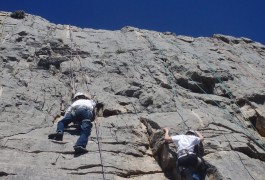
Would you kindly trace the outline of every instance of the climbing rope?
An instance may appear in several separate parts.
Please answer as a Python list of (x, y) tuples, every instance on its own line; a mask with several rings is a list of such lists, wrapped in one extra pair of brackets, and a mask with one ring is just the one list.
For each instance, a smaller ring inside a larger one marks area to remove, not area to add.
[[(185, 114), (183, 113), (184, 111), (179, 101), (177, 100), (179, 99), (177, 94), (176, 85), (175, 85), (173, 76), (170, 70), (169, 69), (168, 65), (166, 64), (166, 60), (164, 60), (163, 63), (165, 70), (166, 74), (167, 74), (166, 76), (169, 84), (172, 88), (172, 90), (174, 101), (176, 108), (180, 110), (177, 110), (177, 112), (181, 118), (183, 122), (183, 124), (182, 128), (185, 133), (189, 128), (190, 130), (190, 128), (186, 123), (182, 114)], [(178, 102), (180, 105), (180, 109), (178, 107)]]
[[(163, 60), (163, 64), (164, 66), (167, 79), (167, 80), (169, 84), (172, 88), (173, 98), (176, 109), (176, 111), (180, 117), (183, 123), (182, 126), (182, 131), (185, 132), (189, 129), (191, 128), (189, 127), (184, 119), (184, 115), (183, 117), (184, 111), (182, 107), (181, 103), (177, 94), (176, 85), (175, 85), (173, 76), (169, 69), (165, 59), (167, 58), (161, 58), (165, 60)], [(145, 37), (147, 41), (148, 41), (151, 46), (152, 49), (159, 49), (149, 38), (145, 33)], [(162, 49), (161, 51), (160, 49), (159, 53), (162, 57), (166, 57), (163, 53)], [(178, 105), (179, 103), (179, 107)]]
[[(96, 109), (95, 118), (94, 122), (96, 131), (96, 136), (98, 148), (99, 150), (100, 160), (102, 171), (103, 179), (106, 180), (105, 169), (103, 161), (102, 149), (101, 144), (99, 137), (99, 124), (97, 116), (97, 107)], [(70, 37), (71, 43), (71, 58), (73, 61), (72, 55), (73, 57), (72, 49), (73, 51), (72, 43), (73, 45), (73, 39), (71, 27), (69, 24)], [(79, 61), (81, 69), (82, 68), (83, 68), (80, 58), (79, 53), (78, 55), (78, 50), (75, 52), (77, 53), (77, 57)], [(86, 82), (86, 86), (88, 93), (89, 91), (88, 84)], [(95, 94), (93, 98), (97, 97), (95, 96)], [(83, 77), (84, 79), (84, 75), (83, 73)]]
[(96, 129), (96, 135), (98, 147), (100, 156), (100, 159), (102, 171), (103, 179), (106, 180), (105, 170), (103, 160), (102, 152), (101, 143), (99, 139), (99, 132), (98, 119), (96, 115), (96, 112), (95, 114), (95, 121), (94, 121)]
[(72, 26), (68, 25), (69, 34), (70, 42), (71, 42), (70, 47), (70, 61), (71, 59), (70, 66), (70, 83), (72, 87), (73, 92), (75, 93), (76, 91), (75, 79), (73, 71), (72, 63), (74, 64), (73, 54), (72, 50), (73, 52), (73, 40), (72, 36), (71, 27)]

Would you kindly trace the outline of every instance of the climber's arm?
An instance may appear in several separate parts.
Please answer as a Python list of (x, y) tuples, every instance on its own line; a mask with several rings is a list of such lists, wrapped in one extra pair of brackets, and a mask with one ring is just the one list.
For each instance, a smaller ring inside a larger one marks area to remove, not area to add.
[(172, 142), (172, 139), (169, 135), (169, 128), (164, 128), (163, 130), (165, 131), (165, 135), (164, 138), (166, 142)]
[(204, 138), (200, 132), (196, 131), (195, 132), (198, 136), (199, 137), (201, 142), (204, 141)]

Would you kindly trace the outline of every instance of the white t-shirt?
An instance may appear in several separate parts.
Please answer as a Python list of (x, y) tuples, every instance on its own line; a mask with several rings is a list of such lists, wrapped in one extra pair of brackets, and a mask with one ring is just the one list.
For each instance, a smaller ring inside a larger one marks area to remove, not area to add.
[(94, 111), (92, 110), (94, 109), (96, 105), (95, 101), (86, 99), (80, 99), (78, 100), (77, 100), (69, 107), (68, 108), (66, 111), (66, 114), (70, 112), (74, 109), (77, 109), (81, 107), (85, 107), (89, 109), (90, 111)]
[(176, 135), (171, 137), (173, 141), (177, 147), (177, 153), (181, 152), (180, 151), (185, 149), (188, 150), (189, 153), (193, 153), (195, 145), (199, 144), (200, 142), (200, 138), (196, 136), (190, 135)]

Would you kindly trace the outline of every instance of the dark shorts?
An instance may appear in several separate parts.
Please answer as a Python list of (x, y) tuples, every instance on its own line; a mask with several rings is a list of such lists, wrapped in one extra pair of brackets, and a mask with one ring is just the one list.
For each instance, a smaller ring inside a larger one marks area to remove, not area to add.
[(188, 154), (190, 155), (183, 156), (178, 159), (178, 166), (189, 167), (191, 167), (196, 168), (198, 163), (198, 159), (196, 155), (194, 154)]

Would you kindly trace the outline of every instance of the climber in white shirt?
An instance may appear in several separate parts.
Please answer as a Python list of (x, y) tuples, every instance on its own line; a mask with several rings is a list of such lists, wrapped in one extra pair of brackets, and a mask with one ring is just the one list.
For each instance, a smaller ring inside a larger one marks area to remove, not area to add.
[(185, 135), (183, 134), (181, 135), (169, 136), (169, 128), (164, 128), (165, 133), (165, 137), (164, 138), (166, 142), (174, 142), (177, 148), (178, 160), (177, 159), (178, 166), (189, 167), (194, 166), (192, 167), (196, 167), (198, 164), (198, 160), (197, 156), (194, 152), (194, 147), (205, 139), (204, 138), (198, 131), (189, 130)]
[(56, 133), (52, 134), (51, 134), (47, 137), (50, 139), (61, 141), (63, 140), (64, 129), (65, 127), (66, 126), (72, 122), (79, 122), (81, 126), (81, 131), (80, 136), (76, 143), (74, 147), (75, 151), (75, 152), (80, 153), (87, 152), (86, 147), (88, 140), (88, 138), (91, 132), (92, 124), (91, 122), (94, 120), (95, 116), (95, 111), (96, 103), (90, 96), (80, 92), (79, 92), (74, 95), (74, 96), (72, 105), (67, 109), (63, 119), (62, 120), (58, 122), (57, 127)]

